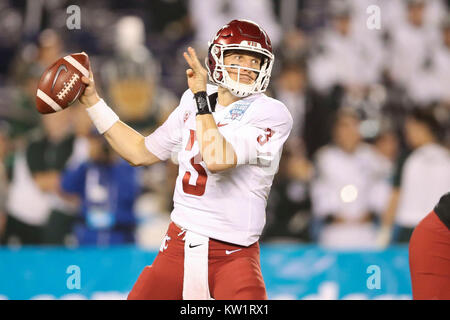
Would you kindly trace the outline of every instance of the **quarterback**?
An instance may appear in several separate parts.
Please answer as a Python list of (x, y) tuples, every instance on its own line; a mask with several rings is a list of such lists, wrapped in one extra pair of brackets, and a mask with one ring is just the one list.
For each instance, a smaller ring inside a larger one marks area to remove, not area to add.
[[(209, 44), (205, 67), (199, 62), (195, 50), (189, 47), (183, 55), (189, 67), (186, 72), (189, 89), (182, 96), (179, 105), (162, 125), (146, 138), (121, 121), (118, 117), (97, 94), (91, 71), (90, 78), (83, 77), (86, 88), (80, 99), (97, 129), (123, 158), (135, 166), (145, 166), (177, 156), (179, 168), (173, 199), (175, 207), (171, 213), (171, 221), (157, 256), (151, 265), (145, 267), (129, 294), (127, 299), (268, 299), (261, 272), (258, 240), (265, 224), (265, 209), (268, 196), (278, 165), (283, 145), (292, 129), (292, 118), (286, 106), (264, 94), (269, 82), (274, 59), (271, 42), (266, 32), (256, 24), (247, 20), (233, 20), (219, 30)], [(208, 77), (212, 84), (207, 84)]]

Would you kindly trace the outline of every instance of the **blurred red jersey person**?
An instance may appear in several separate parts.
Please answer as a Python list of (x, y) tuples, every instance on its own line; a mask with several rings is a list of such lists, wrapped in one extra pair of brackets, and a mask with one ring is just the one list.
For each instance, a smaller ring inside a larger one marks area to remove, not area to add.
[[(261, 272), (258, 241), (265, 224), (265, 207), (274, 176), (277, 171), (283, 145), (292, 129), (292, 117), (284, 104), (265, 95), (274, 61), (270, 39), (265, 31), (255, 23), (247, 20), (234, 20), (220, 29), (209, 44), (205, 67), (199, 62), (195, 50), (189, 47), (183, 55), (190, 67), (186, 72), (189, 89), (182, 96), (179, 105), (162, 125), (146, 138), (122, 122), (117, 116), (96, 93), (93, 77), (83, 79), (87, 87), (80, 101), (87, 106), (87, 112), (98, 129), (122, 157), (134, 165), (148, 165), (175, 157), (180, 165), (174, 193), (174, 208), (171, 214), (171, 222), (158, 254), (151, 266), (146, 266), (129, 294), (128, 299), (268, 299)], [(214, 85), (207, 85), (207, 77)]]
[(450, 300), (450, 192), (442, 196), (435, 208), (420, 222), (414, 230), (409, 243), (409, 252), (410, 268), (413, 296), (414, 300)]

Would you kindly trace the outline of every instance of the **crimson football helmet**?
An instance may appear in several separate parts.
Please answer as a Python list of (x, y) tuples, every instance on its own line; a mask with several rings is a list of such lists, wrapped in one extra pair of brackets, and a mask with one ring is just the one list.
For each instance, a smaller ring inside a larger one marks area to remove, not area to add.
[[(229, 89), (232, 94), (238, 97), (245, 97), (251, 94), (264, 92), (268, 86), (274, 61), (271, 42), (267, 34), (260, 26), (253, 22), (248, 20), (233, 20), (219, 30), (216, 34), (212, 41), (208, 42), (208, 56), (206, 59), (206, 66), (209, 78), (213, 83)], [(224, 58), (226, 50), (240, 50), (253, 52), (262, 55), (260, 70), (251, 68), (234, 65), (224, 65)], [(239, 83), (239, 74), (242, 69), (253, 71), (257, 74), (256, 80), (251, 84)], [(234, 81), (229, 75), (226, 68), (238, 68), (238, 81)]]

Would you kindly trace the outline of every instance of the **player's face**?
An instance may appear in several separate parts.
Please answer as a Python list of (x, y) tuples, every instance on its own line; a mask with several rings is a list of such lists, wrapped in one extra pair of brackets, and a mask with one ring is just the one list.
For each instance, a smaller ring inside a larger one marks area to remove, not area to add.
[(431, 133), (427, 125), (418, 121), (411, 117), (408, 117), (405, 122), (405, 128), (404, 126), (406, 140), (409, 146), (414, 149), (419, 147), (423, 145), (424, 141), (428, 141), (428, 137), (432, 134)]
[(450, 48), (450, 27), (446, 27), (443, 31), (443, 41), (445, 45), (449, 48)]
[[(261, 62), (261, 56), (258, 54), (245, 51), (234, 50), (225, 53), (224, 60), (224, 65), (232, 65), (255, 69), (260, 70)], [(239, 82), (246, 84), (252, 84), (256, 79), (258, 75), (256, 72), (249, 70), (245, 69), (241, 69), (230, 67), (226, 68), (226, 69), (230, 76), (234, 81), (238, 81), (238, 73), (239, 75)]]
[(359, 121), (355, 118), (351, 116), (343, 115), (336, 122), (334, 129), (334, 139), (335, 143), (343, 149), (347, 151), (352, 152), (357, 146), (360, 142), (361, 138), (359, 131)]
[(413, 25), (420, 26), (423, 24), (425, 9), (425, 4), (421, 3), (417, 4), (413, 4), (408, 7), (408, 18), (409, 20)]

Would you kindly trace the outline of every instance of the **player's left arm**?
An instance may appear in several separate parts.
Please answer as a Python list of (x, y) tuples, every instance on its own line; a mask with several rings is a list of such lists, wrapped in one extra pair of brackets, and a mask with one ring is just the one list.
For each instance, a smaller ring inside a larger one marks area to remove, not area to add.
[(196, 135), (202, 157), (209, 171), (213, 172), (219, 172), (236, 166), (237, 162), (237, 156), (232, 145), (228, 143), (224, 136), (219, 132), (210, 108), (206, 92), (207, 78), (207, 73), (200, 63), (193, 48), (189, 47), (187, 54), (185, 51), (184, 56), (191, 68), (186, 71), (188, 83), (189, 87), (194, 94), (197, 103), (198, 111), (196, 118)]
[(204, 115), (196, 115), (196, 128), (197, 140), (199, 144), (200, 150), (203, 160), (207, 166), (208, 170), (212, 172), (217, 172), (229, 169), (235, 167), (237, 163), (237, 156), (233, 147), (219, 131), (212, 115), (209, 114)]

